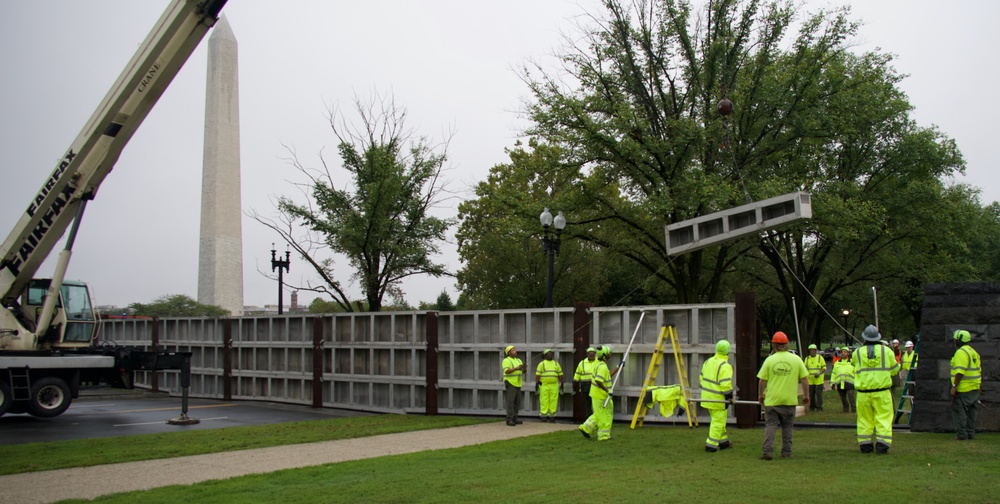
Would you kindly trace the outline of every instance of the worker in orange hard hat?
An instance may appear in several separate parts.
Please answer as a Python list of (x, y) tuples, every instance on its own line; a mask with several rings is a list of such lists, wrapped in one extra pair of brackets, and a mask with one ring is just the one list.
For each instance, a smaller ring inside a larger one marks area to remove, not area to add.
[(760, 380), (758, 401), (764, 407), (766, 426), (761, 459), (771, 460), (776, 429), (780, 425), (782, 429), (782, 438), (781, 455), (785, 458), (791, 457), (792, 447), (792, 436), (796, 407), (798, 403), (797, 390), (800, 385), (804, 403), (809, 405), (808, 386), (808, 371), (802, 359), (788, 351), (789, 341), (785, 333), (779, 331), (774, 334), (771, 340), (774, 353), (766, 359), (757, 375)]

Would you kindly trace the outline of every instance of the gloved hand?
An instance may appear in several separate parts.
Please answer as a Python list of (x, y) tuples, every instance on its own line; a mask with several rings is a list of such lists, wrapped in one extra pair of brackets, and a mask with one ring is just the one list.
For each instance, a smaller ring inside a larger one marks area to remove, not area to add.
[(619, 363), (618, 368), (619, 370), (624, 368), (626, 363), (626, 360), (624, 359)]
[(726, 402), (726, 405), (729, 406), (733, 405), (733, 400), (734, 396), (733, 392), (730, 392), (723, 395)]

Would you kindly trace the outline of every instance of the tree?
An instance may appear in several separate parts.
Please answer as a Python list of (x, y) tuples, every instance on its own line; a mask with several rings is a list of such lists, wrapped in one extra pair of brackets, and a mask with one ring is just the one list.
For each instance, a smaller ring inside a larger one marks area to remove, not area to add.
[(447, 292), (443, 290), (434, 303), (420, 302), (418, 307), (420, 310), (433, 311), (455, 311), (456, 308)]
[[(434, 216), (431, 211), (441, 200), (444, 184), (440, 178), (446, 159), (447, 145), (431, 145), (426, 137), (417, 137), (405, 127), (406, 111), (390, 100), (376, 98), (366, 103), (355, 99), (355, 109), (360, 119), (360, 129), (350, 126), (335, 109), (329, 112), (330, 125), (337, 140), (343, 168), (352, 181), (340, 190), (336, 184), (345, 178), (332, 171), (321, 154), (322, 169), (307, 168), (290, 148), (290, 163), (309, 179), (299, 186), (307, 202), (299, 203), (287, 196), (278, 199), (279, 216), (274, 220), (251, 211), (252, 218), (276, 231), (319, 275), (321, 282), (296, 288), (329, 294), (343, 311), (356, 311), (341, 282), (335, 278), (333, 253), (346, 258), (353, 271), (350, 279), (359, 283), (369, 310), (379, 311), (386, 296), (402, 299), (399, 283), (410, 275), (426, 274), (437, 277), (448, 273), (444, 266), (431, 261), (453, 220)], [(305, 235), (299, 237), (296, 225), (305, 227)]]
[[(462, 309), (491, 309), (541, 307), (545, 305), (547, 284), (547, 259), (542, 244), (539, 217), (544, 207), (554, 209), (575, 207), (576, 190), (571, 182), (578, 176), (572, 167), (565, 165), (564, 151), (530, 139), (527, 146), (518, 143), (506, 152), (512, 162), (493, 166), (486, 180), (478, 183), (475, 189), (476, 197), (459, 204), (460, 225), (456, 235), (463, 266), (455, 277), (462, 294), (458, 302)], [(598, 300), (608, 282), (606, 261), (593, 245), (575, 238), (589, 223), (577, 220), (574, 213), (567, 213), (568, 226), (561, 236), (560, 255), (555, 258), (553, 304), (557, 306), (568, 306), (575, 300)]]
[(137, 316), (162, 317), (225, 317), (230, 315), (229, 311), (219, 306), (202, 304), (183, 294), (165, 295), (157, 298), (149, 304), (137, 303), (131, 303), (128, 308)]

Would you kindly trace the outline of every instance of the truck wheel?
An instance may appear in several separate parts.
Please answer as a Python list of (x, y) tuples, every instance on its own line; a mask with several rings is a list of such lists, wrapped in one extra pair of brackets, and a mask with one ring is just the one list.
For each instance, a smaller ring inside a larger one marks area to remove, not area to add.
[(69, 388), (62, 379), (55, 377), (46, 377), (38, 380), (33, 384), (31, 391), (31, 399), (28, 410), (31, 415), (44, 418), (49, 418), (57, 416), (63, 413), (70, 405), (72, 399)]
[(2, 416), (8, 412), (13, 401), (12, 396), (12, 392), (9, 384), (2, 380), (0, 380), (0, 416)]

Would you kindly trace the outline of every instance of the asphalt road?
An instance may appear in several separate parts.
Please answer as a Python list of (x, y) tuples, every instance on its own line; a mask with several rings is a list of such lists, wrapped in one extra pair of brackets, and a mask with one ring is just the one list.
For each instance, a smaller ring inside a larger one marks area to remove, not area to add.
[(26, 414), (6, 414), (0, 418), (0, 445), (6, 445), (75, 439), (111, 437), (189, 430), (215, 429), (238, 426), (272, 424), (286, 422), (369, 415), (361, 412), (253, 401), (221, 401), (201, 399), (189, 399), (188, 416), (201, 421), (193, 425), (171, 425), (166, 421), (180, 417), (182, 398), (157, 394), (123, 391), (122, 393), (106, 392), (89, 393), (74, 400), (68, 411), (57, 417), (49, 419), (39, 418)]

